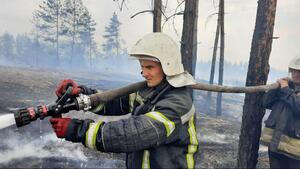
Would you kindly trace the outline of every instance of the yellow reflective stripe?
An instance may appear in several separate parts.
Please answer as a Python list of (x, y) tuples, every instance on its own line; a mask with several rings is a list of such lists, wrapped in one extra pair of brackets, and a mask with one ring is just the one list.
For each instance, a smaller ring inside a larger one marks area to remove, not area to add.
[[(300, 140), (297, 138), (289, 137), (288, 135), (282, 134), (278, 145), (278, 151), (281, 152), (288, 154), (290, 156), (294, 156), (299, 159), (300, 155)], [(260, 139), (262, 145), (264, 145), (269, 146), (269, 145), (271, 142), (273, 137), (274, 129), (266, 127), (263, 130), (262, 135)]]
[(89, 111), (96, 113), (102, 110), (104, 110), (102, 109), (106, 106), (103, 104), (101, 104), (99, 105)]
[(194, 158), (194, 154), (197, 150), (198, 146), (198, 141), (195, 127), (194, 122), (194, 116), (192, 116), (192, 117), (189, 121), (188, 134), (189, 132), (190, 140), (190, 144), (188, 146), (188, 153), (186, 154), (187, 162), (187, 168), (190, 169), (194, 168), (195, 166)]
[(97, 149), (96, 146), (96, 140), (98, 131), (100, 126), (103, 122), (104, 121), (100, 121), (96, 123), (91, 123), (89, 124), (89, 128), (86, 133), (85, 144), (88, 147), (92, 149)]
[(150, 113), (146, 113), (145, 115), (155, 120), (159, 121), (163, 123), (166, 129), (167, 133), (167, 137), (174, 131), (175, 127), (175, 123), (171, 121), (161, 113), (159, 112), (148, 112)]
[(274, 130), (270, 128), (264, 127), (260, 138), (260, 142), (263, 146), (264, 145), (268, 146), (272, 139)]
[(278, 150), (282, 151), (280, 152), (285, 152), (291, 155), (293, 155), (297, 157), (299, 160), (300, 154), (300, 141), (299, 139), (290, 137), (286, 135), (281, 135), (280, 141), (278, 146)]
[(142, 169), (150, 169), (150, 152), (148, 150), (144, 150), (143, 154)]
[(140, 105), (143, 105), (144, 103), (144, 99), (140, 96), (138, 92), (137, 91), (136, 100)]
[(135, 100), (137, 95), (136, 93), (133, 93), (129, 95), (129, 112), (131, 113), (133, 111), (134, 103)]

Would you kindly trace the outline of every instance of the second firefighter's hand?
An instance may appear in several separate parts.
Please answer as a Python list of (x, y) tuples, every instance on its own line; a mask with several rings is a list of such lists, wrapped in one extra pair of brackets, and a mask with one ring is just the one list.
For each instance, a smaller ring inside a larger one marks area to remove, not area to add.
[(58, 85), (56, 88), (56, 95), (59, 97), (61, 97), (67, 90), (69, 86), (73, 87), (71, 94), (73, 96), (78, 96), (81, 91), (81, 89), (73, 80), (69, 79), (64, 79), (66, 80), (62, 80)]
[(289, 83), (288, 79), (289, 80), (286, 76), (286, 78), (281, 78), (277, 80), (277, 82), (280, 86), (280, 88), (288, 87), (289, 86), (288, 82)]
[(67, 134), (67, 130), (69, 125), (71, 121), (71, 119), (69, 118), (53, 118), (49, 119), (49, 120), (55, 132), (57, 137), (60, 138), (65, 138)]

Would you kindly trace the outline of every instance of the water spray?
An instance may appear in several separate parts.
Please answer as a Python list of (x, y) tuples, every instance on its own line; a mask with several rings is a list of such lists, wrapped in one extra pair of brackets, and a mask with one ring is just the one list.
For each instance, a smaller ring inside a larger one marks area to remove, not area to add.
[(16, 124), (14, 114), (12, 113), (8, 114), (2, 115), (0, 117), (0, 129), (8, 127), (12, 125)]

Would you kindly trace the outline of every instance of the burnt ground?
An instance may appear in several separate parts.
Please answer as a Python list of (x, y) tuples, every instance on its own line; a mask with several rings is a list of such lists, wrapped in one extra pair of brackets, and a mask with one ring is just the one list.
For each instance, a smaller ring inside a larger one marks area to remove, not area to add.
[[(71, 144), (55, 137), (49, 124), (48, 119), (42, 121), (38, 120), (28, 125), (18, 129), (14, 126), (0, 130), (0, 150), (5, 160), (0, 161), (0, 168), (125, 168), (125, 154), (103, 153), (89, 150), (85, 148), (80, 144)], [(51, 103), (55, 101), (56, 97), (54, 93), (56, 84), (62, 79), (71, 78), (80, 84), (84, 84), (88, 86), (104, 90), (123, 86), (129, 83), (138, 81), (134, 78), (128, 80), (128, 76), (112, 74), (98, 73), (68, 72), (60, 70), (53, 70), (26, 68), (20, 68), (0, 66), (0, 115), (8, 113), (15, 108), (25, 107)], [(213, 115), (208, 115), (200, 111), (205, 103), (206, 92), (196, 92), (195, 97), (195, 102), (197, 109), (197, 133), (199, 141), (199, 150), (196, 156), (196, 168), (234, 168), (236, 164), (240, 126), (240, 122), (243, 100), (243, 96), (229, 95), (224, 95), (223, 109), (225, 109), (223, 117), (216, 117)], [(266, 149), (263, 147), (259, 154), (258, 168), (269, 168)], [(66, 114), (69, 116), (83, 118), (102, 118), (91, 114), (79, 112), (73, 112)], [(122, 79), (117, 81), (116, 79)]]

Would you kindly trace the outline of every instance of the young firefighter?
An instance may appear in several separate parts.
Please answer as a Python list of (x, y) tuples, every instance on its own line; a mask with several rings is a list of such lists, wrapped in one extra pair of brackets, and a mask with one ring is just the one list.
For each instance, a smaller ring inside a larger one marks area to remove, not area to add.
[[(194, 154), (197, 152), (198, 143), (194, 121), (194, 115), (195, 111), (190, 94), (185, 86), (195, 83), (191, 75), (184, 71), (178, 46), (170, 37), (163, 33), (150, 33), (139, 40), (135, 45), (130, 53), (130, 56), (139, 60), (143, 76), (147, 82), (147, 86), (139, 91), (112, 101), (104, 105), (95, 106), (89, 111), (102, 115), (123, 115), (131, 112), (130, 118), (111, 122), (107, 122), (88, 120), (82, 120), (66, 118), (52, 118), (50, 121), (58, 137), (74, 142), (80, 142), (87, 147), (104, 152), (127, 153), (126, 164), (127, 168), (195, 168)], [(92, 94), (96, 91), (83, 86), (78, 87), (74, 81), (70, 80), (63, 80), (58, 87), (56, 93), (59, 97), (70, 83), (74, 89), (72, 95), (78, 95), (80, 90), (84, 94)]]
[(265, 122), (265, 127), (262, 134), (261, 141), (263, 144), (268, 146), (269, 154), (270, 168), (300, 168), (300, 58), (299, 56), (292, 59), (289, 64), (289, 73), (291, 79), (287, 78), (282, 78), (277, 81), (280, 85), (280, 89), (277, 89), (269, 91), (264, 95), (263, 102), (264, 107), (272, 110), (270, 115)]

